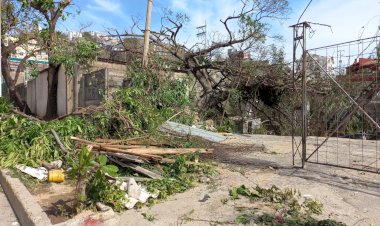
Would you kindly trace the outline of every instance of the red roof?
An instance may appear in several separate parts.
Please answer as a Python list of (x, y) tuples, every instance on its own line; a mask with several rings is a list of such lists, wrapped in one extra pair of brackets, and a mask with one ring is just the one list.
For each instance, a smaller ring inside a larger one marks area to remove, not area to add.
[(347, 68), (349, 71), (354, 72), (355, 72), (361, 69), (367, 68), (375, 71), (378, 70), (379, 70), (378, 60), (377, 59), (359, 58), (357, 59), (356, 59), (354, 63), (348, 67)]

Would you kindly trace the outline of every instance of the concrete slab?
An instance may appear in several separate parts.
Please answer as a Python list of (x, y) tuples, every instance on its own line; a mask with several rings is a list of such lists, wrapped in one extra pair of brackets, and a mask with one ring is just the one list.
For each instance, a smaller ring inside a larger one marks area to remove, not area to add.
[(9, 171), (4, 169), (0, 171), (0, 183), (8, 200), (14, 211), (21, 225), (40, 226), (44, 226), (51, 225), (51, 222), (46, 214), (38, 204), (30, 193), (18, 178), (13, 178), (9, 175)]

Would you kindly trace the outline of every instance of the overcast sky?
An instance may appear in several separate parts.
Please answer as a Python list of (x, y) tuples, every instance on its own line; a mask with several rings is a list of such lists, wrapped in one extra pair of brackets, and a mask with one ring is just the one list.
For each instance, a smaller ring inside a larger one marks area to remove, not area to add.
[[(325, 27), (313, 26), (315, 33), (308, 42), (308, 48), (343, 42), (376, 35), (380, 24), (380, 0), (313, 0), (308, 9), (301, 19), (301, 21), (307, 21), (332, 25), (332, 31)], [(146, 7), (147, 1), (143, 0), (74, 0), (75, 5), (73, 9), (80, 9), (80, 15), (70, 19), (60, 26), (65, 30), (79, 30), (80, 27), (87, 24), (92, 24), (87, 30), (98, 31), (103, 31), (108, 28), (115, 28), (121, 31), (128, 29), (132, 23), (131, 16), (141, 19), (142, 26), (144, 26)], [(175, 11), (180, 11), (186, 13), (191, 20), (184, 30), (183, 41), (193, 42), (196, 37), (196, 27), (207, 23), (207, 29), (209, 33), (222, 30), (222, 26), (219, 20), (233, 13), (234, 11), (239, 9), (239, 0), (153, 0), (152, 23), (152, 30), (158, 30), (160, 23), (160, 18), (163, 14), (162, 8), (169, 8)], [(291, 11), (286, 21), (272, 23), (272, 33), (280, 34), (284, 37), (284, 41), (283, 45), (287, 54), (291, 55), (291, 48), (292, 30), (288, 27), (296, 22), (310, 0), (289, 0)]]

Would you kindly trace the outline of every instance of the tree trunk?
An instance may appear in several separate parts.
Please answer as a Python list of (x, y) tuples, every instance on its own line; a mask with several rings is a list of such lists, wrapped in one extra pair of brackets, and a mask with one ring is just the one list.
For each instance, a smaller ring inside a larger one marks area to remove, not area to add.
[(1, 58), (2, 73), (5, 83), (7, 87), (10, 100), (13, 104), (16, 107), (27, 114), (31, 114), (31, 112), (25, 101), (23, 101), (19, 93), (17, 92), (16, 87), (16, 81), (11, 76), (10, 67), (8, 61), (8, 56), (6, 55)]
[(45, 118), (51, 120), (49, 119), (53, 119), (57, 117), (57, 101), (58, 81), (58, 74), (59, 66), (53, 65), (54, 64), (49, 64), (48, 75), (48, 96), (46, 113)]

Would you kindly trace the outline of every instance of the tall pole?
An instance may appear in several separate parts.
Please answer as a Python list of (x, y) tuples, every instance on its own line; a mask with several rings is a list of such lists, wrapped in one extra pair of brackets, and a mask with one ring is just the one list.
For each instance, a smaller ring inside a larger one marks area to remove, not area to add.
[(152, 0), (148, 0), (146, 17), (146, 21), (144, 37), (144, 42), (143, 59), (143, 66), (146, 67), (147, 67), (148, 63), (148, 56), (149, 46), (150, 28), (151, 16)]
[[(296, 74), (296, 52), (297, 48), (296, 37), (296, 32), (297, 28), (295, 25), (293, 28), (293, 52), (292, 71), (292, 76), (293, 92), (296, 92), (295, 80), (296, 78), (295, 74)], [(292, 143), (293, 167), (295, 164), (295, 159), (296, 153), (297, 151), (295, 149), (295, 122), (296, 124), (295, 117), (295, 110), (293, 105), (292, 114)]]
[(308, 26), (307, 22), (303, 22), (302, 25), (302, 37), (303, 41), (302, 46), (302, 167), (303, 169), (306, 161), (306, 149), (307, 129), (307, 86), (306, 88), (307, 82), (306, 71), (307, 59), (306, 38), (306, 30)]

